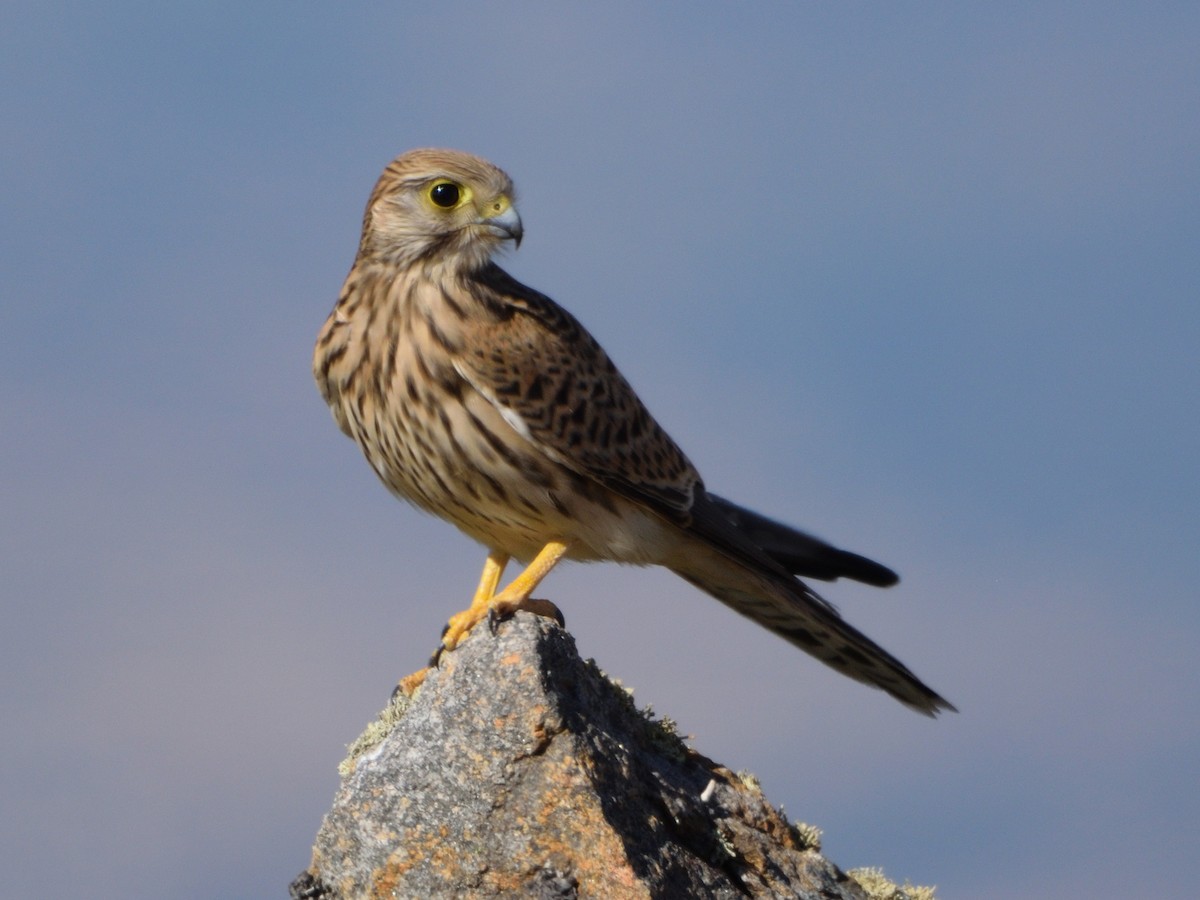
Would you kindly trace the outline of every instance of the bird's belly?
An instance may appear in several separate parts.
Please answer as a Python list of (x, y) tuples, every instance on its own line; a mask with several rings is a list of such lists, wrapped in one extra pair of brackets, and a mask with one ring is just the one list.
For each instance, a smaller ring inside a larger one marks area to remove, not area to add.
[(608, 560), (641, 565), (655, 563), (663, 524), (660, 519), (605, 487), (551, 459), (518, 432), (483, 397), (464, 384), (444, 386), (444, 395), (417, 392), (415, 397), (404, 389), (402, 371), (397, 384), (380, 404), (348, 410), (353, 435), (377, 475), (394, 494), (451, 523), (478, 542), (520, 560), (529, 560), (551, 539), (569, 543), (568, 557), (580, 560)]

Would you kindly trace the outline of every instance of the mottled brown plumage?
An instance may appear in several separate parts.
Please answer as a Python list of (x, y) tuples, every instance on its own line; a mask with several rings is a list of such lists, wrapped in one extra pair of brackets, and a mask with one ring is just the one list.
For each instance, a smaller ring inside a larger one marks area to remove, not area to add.
[[(848, 676), (886, 690), (902, 702), (926, 714), (953, 708), (894, 658), (843, 621), (834, 609), (795, 577), (850, 578), (884, 586), (896, 580), (894, 572), (709, 494), (688, 458), (657, 423), (596, 341), (565, 309), (504, 273), (491, 259), (506, 241), (520, 242), (522, 231), (508, 175), (482, 159), (450, 150), (415, 150), (391, 162), (368, 200), (358, 255), (316, 345), (313, 374), (340, 428), (358, 443), (374, 470), (393, 493), (449, 521), (490, 549), (488, 563), (471, 609), (451, 620), (448, 649), (489, 610), (528, 606), (530, 592), (561, 557), (664, 566)], [(496, 583), (509, 557), (535, 562), (499, 595)]]

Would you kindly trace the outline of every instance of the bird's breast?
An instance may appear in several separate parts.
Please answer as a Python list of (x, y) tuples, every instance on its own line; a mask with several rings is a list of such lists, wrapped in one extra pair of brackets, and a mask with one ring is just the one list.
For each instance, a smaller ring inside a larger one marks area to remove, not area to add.
[[(479, 542), (523, 560), (533, 557), (549, 539), (570, 540), (574, 558), (647, 563), (645, 547), (631, 537), (630, 520), (643, 521), (642, 529), (656, 527), (655, 520), (609, 490), (549, 457), (461, 375), (455, 361), (466, 349), (461, 310), (445, 303), (447, 292), (430, 288), (393, 289), (382, 309), (362, 305), (331, 315), (320, 338), (314, 372), (336, 420), (360, 447), (376, 474), (394, 494), (452, 523)], [(322, 345), (332, 361), (321, 362)]]

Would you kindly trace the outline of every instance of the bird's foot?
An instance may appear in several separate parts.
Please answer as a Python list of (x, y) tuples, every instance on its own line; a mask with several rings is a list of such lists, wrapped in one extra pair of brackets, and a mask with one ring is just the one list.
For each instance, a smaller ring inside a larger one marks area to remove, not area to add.
[(402, 678), (400, 680), (392, 692), (392, 698), (395, 699), (398, 695), (402, 695), (406, 697), (412, 697), (416, 691), (423, 683), (434, 667), (431, 665), (425, 667)]
[(503, 592), (484, 604), (476, 604), (452, 617), (443, 632), (441, 646), (435, 655), (435, 661), (445, 652), (454, 650), (462, 643), (473, 628), (486, 618), (491, 633), (496, 633), (499, 624), (513, 616), (517, 611), (522, 610), (553, 619), (563, 626), (564, 618), (560, 610), (549, 600), (526, 597), (507, 598)]
[(548, 600), (535, 598), (528, 598), (523, 601), (506, 603), (495, 602), (489, 606), (487, 615), (490, 632), (496, 634), (501, 623), (511, 617), (519, 610), (527, 611), (539, 616), (552, 619), (561, 627), (565, 627), (565, 619), (561, 611), (555, 604)]
[(508, 560), (508, 555), (499, 551), (490, 551), (477, 589), (469, 608), (451, 617), (442, 632), (441, 645), (434, 653), (427, 667), (401, 679), (394, 692), (411, 696), (424, 681), (432, 668), (437, 667), (443, 654), (459, 646), (474, 626), (484, 619), (488, 619), (490, 630), (495, 633), (500, 623), (520, 610), (525, 610), (541, 616), (555, 619), (561, 627), (565, 624), (562, 614), (551, 601), (529, 597), (532, 592), (568, 550), (568, 544), (551, 540), (539, 553), (525, 570), (507, 587), (497, 594), (495, 590)]
[(496, 551), (490, 552), (480, 583), (469, 608), (451, 617), (442, 635), (442, 649), (448, 651), (455, 649), (474, 626), (487, 616), (494, 632), (497, 624), (522, 609), (541, 615), (556, 618), (561, 624), (563, 616), (550, 601), (531, 599), (532, 592), (568, 550), (568, 544), (557, 541), (547, 543), (524, 571), (499, 593), (494, 592), (508, 557)]
[(561, 627), (565, 627), (565, 618), (557, 606), (547, 599), (529, 598), (518, 601), (504, 601), (498, 597), (495, 601), (479, 608), (473, 607), (455, 615), (444, 629), (441, 645), (433, 654), (427, 666), (401, 679), (392, 693), (394, 698), (398, 693), (410, 698), (423, 683), (431, 671), (438, 667), (444, 654), (459, 646), (473, 627), (485, 619), (492, 634), (497, 632), (500, 624), (521, 609), (546, 618), (551, 618)]

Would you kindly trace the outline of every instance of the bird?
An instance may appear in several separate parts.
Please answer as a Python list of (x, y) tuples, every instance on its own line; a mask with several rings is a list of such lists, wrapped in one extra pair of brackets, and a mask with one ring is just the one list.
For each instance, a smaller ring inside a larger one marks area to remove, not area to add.
[[(489, 161), (458, 150), (425, 148), (407, 151), (387, 165), (368, 198), (356, 257), (314, 347), (313, 377), (339, 428), (355, 441), (379, 479), (394, 495), (456, 526), (488, 551), (470, 607), (448, 619), (433, 665), (485, 618), (493, 624), (521, 609), (551, 616), (557, 608), (531, 594), (562, 559), (662, 566), (834, 669), (928, 716), (956, 709), (880, 646), (846, 622), (835, 608), (800, 579), (833, 580), (843, 577), (884, 588), (899, 581), (893, 570), (710, 493), (690, 459), (659, 424), (595, 338), (564, 307), (509, 275), (495, 260), (502, 251), (520, 246), (524, 232), (511, 177)], [(511, 559), (526, 566), (511, 583), (497, 590)], [(407, 694), (420, 685), (427, 668), (401, 683)]]

